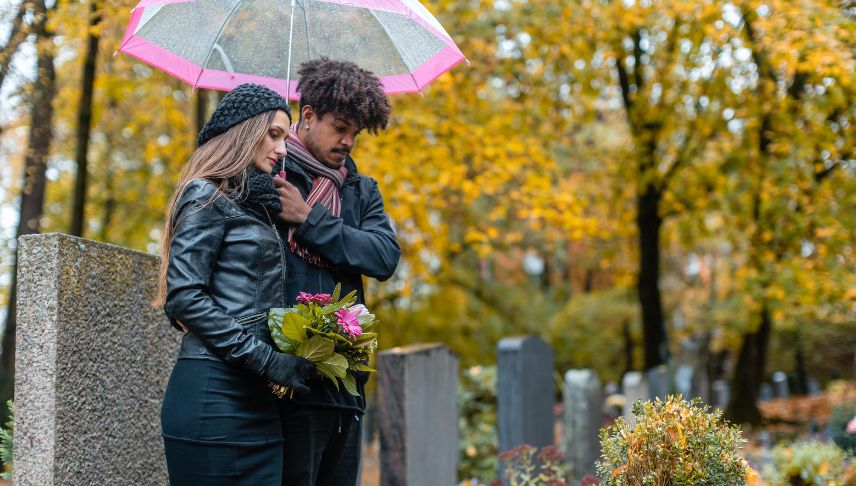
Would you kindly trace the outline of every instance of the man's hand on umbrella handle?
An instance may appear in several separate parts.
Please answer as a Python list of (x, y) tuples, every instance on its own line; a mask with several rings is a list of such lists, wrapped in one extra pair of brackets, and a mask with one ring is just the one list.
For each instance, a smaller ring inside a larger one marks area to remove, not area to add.
[(311, 209), (305, 202), (298, 189), (290, 183), (278, 176), (273, 179), (278, 192), (283, 209), (279, 216), (282, 221), (294, 224), (302, 224), (307, 218)]

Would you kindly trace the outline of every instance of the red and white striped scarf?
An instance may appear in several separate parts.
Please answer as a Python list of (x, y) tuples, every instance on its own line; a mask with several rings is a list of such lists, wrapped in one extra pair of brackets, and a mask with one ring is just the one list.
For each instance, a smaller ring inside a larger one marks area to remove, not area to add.
[[(338, 169), (328, 167), (314, 157), (298, 137), (296, 132), (298, 124), (294, 122), (289, 131), (287, 152), (313, 179), (312, 187), (306, 199), (307, 205), (311, 207), (319, 203), (326, 207), (333, 216), (339, 217), (341, 212), (341, 203), (339, 195), (339, 191), (348, 173), (344, 165)], [(291, 251), (309, 263), (317, 266), (330, 267), (329, 263), (296, 242), (294, 235), (297, 225), (291, 225), (288, 234), (288, 241)]]

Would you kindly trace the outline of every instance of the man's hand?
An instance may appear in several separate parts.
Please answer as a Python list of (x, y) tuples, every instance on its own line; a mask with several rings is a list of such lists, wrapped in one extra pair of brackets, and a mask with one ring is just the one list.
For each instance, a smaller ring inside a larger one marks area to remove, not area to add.
[(276, 175), (273, 180), (278, 192), (283, 209), (279, 216), (281, 220), (290, 223), (301, 225), (307, 218), (312, 208), (306, 204), (298, 189), (290, 183)]

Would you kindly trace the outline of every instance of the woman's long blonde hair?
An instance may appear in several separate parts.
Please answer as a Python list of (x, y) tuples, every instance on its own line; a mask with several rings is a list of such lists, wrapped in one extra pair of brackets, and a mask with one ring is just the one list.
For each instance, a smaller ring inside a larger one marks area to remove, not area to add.
[(166, 301), (167, 286), (166, 277), (170, 254), (170, 246), (174, 232), (175, 206), (186, 187), (193, 179), (206, 179), (217, 186), (218, 191), (206, 204), (211, 204), (218, 197), (225, 196), (235, 200), (241, 199), (245, 194), (249, 170), (254, 161), (255, 155), (275, 116), (276, 109), (252, 117), (239, 123), (223, 133), (214, 137), (196, 149), (183, 169), (167, 210), (161, 241), (161, 261), (157, 294), (151, 305), (162, 308)]

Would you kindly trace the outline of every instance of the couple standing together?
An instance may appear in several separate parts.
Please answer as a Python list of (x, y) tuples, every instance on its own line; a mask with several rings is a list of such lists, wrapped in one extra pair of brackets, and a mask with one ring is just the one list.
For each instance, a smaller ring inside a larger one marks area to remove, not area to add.
[[(173, 326), (186, 332), (163, 401), (161, 423), (171, 485), (247, 485), (344, 486), (357, 484), (361, 447), (361, 419), (365, 409), (365, 373), (355, 372), (360, 396), (353, 396), (317, 373), (309, 360), (277, 351), (266, 324), (269, 308), (295, 306), (298, 293), (329, 293), (341, 282), (343, 295), (356, 289), (359, 304), (364, 302), (362, 275), (385, 281), (393, 274), (401, 253), (375, 181), (359, 174), (349, 154), (358, 135), (364, 130), (374, 133), (386, 127), (391, 109), (378, 77), (352, 63), (320, 59), (303, 64), (299, 72), (300, 112), (293, 120), (287, 101), (268, 88), (251, 84), (240, 85), (224, 97), (198, 135), (198, 147), (185, 165), (167, 214), (162, 245), (163, 260), (156, 305), (162, 305)], [(295, 390), (293, 398), (277, 399), (267, 386), (268, 380)]]

